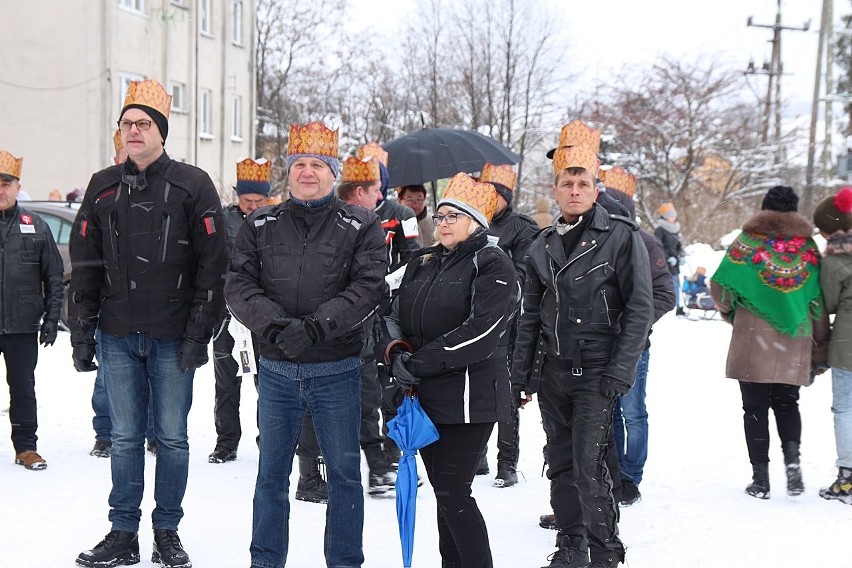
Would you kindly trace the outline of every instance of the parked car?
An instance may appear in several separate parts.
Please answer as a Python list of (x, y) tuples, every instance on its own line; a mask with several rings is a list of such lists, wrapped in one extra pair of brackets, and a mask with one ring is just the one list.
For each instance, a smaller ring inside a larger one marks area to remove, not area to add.
[[(71, 265), (69, 253), (69, 242), (73, 224), (80, 204), (76, 202), (48, 201), (21, 201), (21, 206), (37, 214), (48, 224), (63, 260), (64, 268), (63, 281), (66, 291), (70, 282), (71, 274)], [(63, 302), (61, 314), (61, 321), (64, 326), (67, 319), (67, 294)]]

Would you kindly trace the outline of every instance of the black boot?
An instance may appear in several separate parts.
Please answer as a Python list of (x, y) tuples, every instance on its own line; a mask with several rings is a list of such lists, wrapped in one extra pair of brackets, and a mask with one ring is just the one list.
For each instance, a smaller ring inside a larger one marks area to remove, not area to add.
[(763, 499), (770, 499), (770, 488), (768, 472), (768, 463), (762, 463), (760, 464), (752, 464), (753, 470), (753, 482), (746, 487), (746, 493), (756, 498)]
[(516, 468), (512, 463), (498, 461), (498, 468), (496, 477), (493, 483), (494, 487), (504, 488), (514, 486), (518, 481)]
[(588, 547), (584, 542), (584, 538), (558, 534), (556, 545), (559, 549), (548, 557), (550, 564), (541, 568), (583, 568), (589, 566), (589, 554)]
[(381, 445), (371, 445), (363, 448), (369, 470), (368, 494), (372, 496), (394, 496), (396, 478), (397, 474), (390, 466), (387, 457)]
[(483, 453), (479, 462), (477, 469), (475, 473), (477, 475), (488, 475), (490, 472), (490, 470), (487, 459), (487, 454)]
[(192, 564), (187, 554), (184, 550), (181, 542), (175, 530), (161, 529), (154, 529), (154, 537), (152, 557), (152, 562), (156, 564), (162, 563), (163, 566), (169, 568), (191, 568)]
[(77, 565), (89, 568), (109, 568), (122, 565), (133, 565), (140, 562), (139, 547), (137, 533), (122, 531), (112, 531), (91, 550), (87, 550), (79, 554), (76, 560)]
[(299, 457), (299, 471), (300, 475), (295, 496), (296, 499), (301, 501), (324, 504), (328, 502), (328, 489), (327, 484), (320, 474), (319, 467), (319, 458), (307, 458)]
[(791, 496), (796, 496), (800, 495), (804, 492), (804, 488), (800, 461), (799, 442), (795, 441), (787, 441), (782, 443), (782, 449), (786, 468), (787, 484), (787, 494)]

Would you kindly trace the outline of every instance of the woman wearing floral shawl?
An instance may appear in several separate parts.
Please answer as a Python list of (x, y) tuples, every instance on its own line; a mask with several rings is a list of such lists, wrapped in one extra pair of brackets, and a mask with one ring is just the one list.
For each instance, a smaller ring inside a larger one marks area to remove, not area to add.
[(744, 224), (742, 233), (730, 246), (712, 278), (711, 291), (721, 313), (733, 326), (725, 375), (739, 381), (742, 395), (745, 436), (754, 478), (745, 490), (749, 495), (762, 499), (770, 498), (769, 474), (769, 408), (773, 410), (784, 457), (788, 495), (800, 495), (804, 489), (799, 459), (801, 420), (798, 407), (799, 387), (813, 382), (813, 376), (825, 370), (828, 335), (828, 320), (823, 307), (819, 273), (820, 254), (812, 238), (813, 229), (810, 223), (797, 212), (798, 198), (790, 187), (776, 186), (769, 190), (762, 203), (761, 210)]

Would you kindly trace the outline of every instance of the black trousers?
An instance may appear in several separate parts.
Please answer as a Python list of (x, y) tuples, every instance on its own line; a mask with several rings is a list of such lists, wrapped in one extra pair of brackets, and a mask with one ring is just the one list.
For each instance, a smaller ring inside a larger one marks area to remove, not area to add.
[(612, 411), (616, 401), (602, 394), (600, 384), (603, 368), (584, 367), (581, 376), (573, 376), (571, 369), (546, 362), (539, 394), (539, 404), (547, 440), (546, 450), (547, 474), (551, 482), (551, 502), (560, 534), (587, 539), (592, 561), (606, 561), (612, 557), (624, 560), (624, 548), (618, 535), (618, 512), (613, 493), (613, 481), (607, 459), (607, 448), (611, 443)]
[[(220, 448), (232, 451), (237, 450), (242, 435), (239, 411), (241, 392), (242, 376), (239, 372), (239, 365), (232, 353), (236, 342), (227, 328), (231, 318), (229, 312), (225, 318), (218, 333), (213, 340), (215, 386), (214, 421), (217, 434), (216, 448)], [(259, 358), (257, 340), (252, 333), (252, 341), (255, 353), (255, 366), (259, 365)], [(257, 389), (257, 374), (253, 378)]]
[[(228, 313), (218, 334), (213, 341), (215, 385), (214, 421), (217, 434), (216, 447), (233, 451), (237, 450), (242, 435), (239, 411), (241, 393), (242, 375), (238, 374), (239, 365), (232, 355), (235, 341), (227, 328), (231, 317)], [(305, 458), (316, 458), (321, 454), (313, 425), (311, 413), (307, 412), (303, 421), (297, 454)], [(259, 366), (259, 355), (256, 337), (252, 333), (252, 340), (256, 359), (255, 364)], [(257, 374), (254, 379), (257, 389)]]
[(492, 559), (486, 524), (471, 492), (471, 487), (480, 458), (483, 454), (494, 424), (490, 423), (472, 424), (435, 424), (441, 438), (420, 450), (427, 474), (436, 496), (439, 545), (442, 561), (442, 568), (492, 568)]
[(508, 466), (513, 469), (517, 467), (519, 456), (519, 411), (517, 407), (517, 401), (513, 398), (512, 402), (511, 421), (498, 423), (497, 453), (498, 466), (503, 465)]
[(770, 407), (774, 413), (776, 425), (781, 443), (792, 441), (800, 442), (802, 425), (798, 404), (800, 387), (796, 385), (765, 383), (752, 383), (740, 381), (740, 389), (742, 394), (744, 429), (751, 464), (769, 463), (769, 424), (768, 415)]
[(363, 449), (375, 447), (381, 448), (384, 438), (380, 429), (380, 410), (382, 406), (382, 388), (379, 381), (375, 350), (375, 343), (372, 331), (372, 320), (366, 329), (365, 338), (361, 353), (362, 364), (359, 369), (361, 376), (361, 411), (360, 444)]
[(0, 351), (3, 355), (6, 367), (6, 378), (10, 395), (9, 417), (11, 424), (11, 438), (16, 453), (37, 449), (37, 408), (34, 384), (35, 380), (34, 372), (38, 357), (37, 333), (0, 334)]

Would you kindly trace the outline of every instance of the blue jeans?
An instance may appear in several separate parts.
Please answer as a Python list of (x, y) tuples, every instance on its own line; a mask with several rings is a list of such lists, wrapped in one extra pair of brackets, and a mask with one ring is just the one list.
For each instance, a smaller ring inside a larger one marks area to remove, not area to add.
[(649, 358), (649, 350), (645, 349), (641, 355), (636, 368), (634, 385), (626, 395), (619, 398), (613, 413), (615, 444), (622, 478), (639, 485), (642, 479), (644, 466), (648, 453), (648, 416), (646, 406), (646, 388)]
[(324, 549), (327, 566), (337, 568), (360, 567), (364, 561), (362, 542), (364, 506), (360, 474), (360, 373), (358, 368), (336, 375), (297, 379), (271, 371), (260, 361), (258, 403), (260, 438), (260, 455), (253, 507), (253, 530), (250, 550), (252, 564), (261, 568), (280, 568), (285, 565), (289, 543), (289, 478), (304, 415), (307, 409), (311, 410), (321, 453), (326, 463), (329, 490)]
[[(101, 440), (110, 441), (112, 438), (112, 423), (109, 411), (109, 401), (104, 383), (104, 373), (102, 365), (100, 363), (102, 359), (100, 344), (100, 332), (96, 329), (96, 338), (98, 342), (96, 346), (96, 356), (99, 366), (96, 373), (91, 403), (94, 412), (94, 416), (92, 422), (96, 440)], [(147, 425), (145, 437), (149, 442), (155, 441), (155, 436), (153, 430), (153, 407), (149, 400)]]
[(183, 515), (182, 502), (187, 483), (189, 456), (187, 418), (192, 401), (194, 371), (183, 372), (179, 365), (179, 350), (183, 338), (157, 339), (146, 333), (132, 333), (125, 339), (101, 332), (101, 365), (111, 409), (113, 442), (111, 455), (112, 487), (109, 500), (112, 530), (137, 532), (141, 516), (141, 504), (144, 486), (145, 435), (149, 398), (153, 407), (154, 428), (157, 433), (158, 451), (156, 462), (154, 496), (156, 505), (152, 515), (152, 528), (176, 530)]
[(834, 422), (836, 445), (838, 458), (837, 467), (852, 468), (852, 370), (832, 368), (832, 390), (833, 394), (832, 411), (834, 415)]

